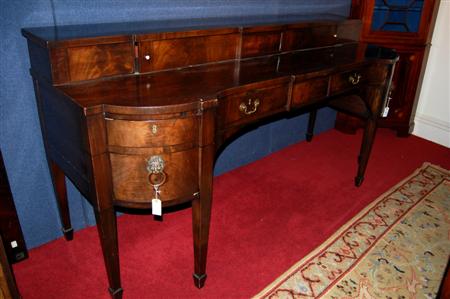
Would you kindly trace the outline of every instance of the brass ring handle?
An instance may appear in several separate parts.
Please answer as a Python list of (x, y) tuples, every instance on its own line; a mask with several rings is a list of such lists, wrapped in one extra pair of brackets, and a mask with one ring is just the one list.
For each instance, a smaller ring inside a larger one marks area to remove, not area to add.
[(362, 77), (362, 75), (358, 73), (354, 72), (356, 73), (351, 74), (348, 79), (349, 82), (353, 85), (357, 85), (360, 81), (360, 80)]
[(149, 173), (148, 176), (148, 180), (151, 186), (152, 185), (154, 187), (159, 187), (165, 183), (167, 177), (165, 173), (163, 172), (159, 173)]
[[(239, 107), (239, 110), (243, 113), (247, 115), (249, 115), (254, 114), (257, 110), (260, 104), (260, 100), (259, 99), (251, 100), (253, 99), (248, 99), (248, 103), (242, 102)], [(248, 108), (252, 106), (254, 107), (252, 108)]]

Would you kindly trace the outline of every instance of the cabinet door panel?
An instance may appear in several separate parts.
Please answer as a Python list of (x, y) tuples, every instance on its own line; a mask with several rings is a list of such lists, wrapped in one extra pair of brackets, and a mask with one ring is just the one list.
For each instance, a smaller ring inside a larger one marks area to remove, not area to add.
[(332, 25), (327, 25), (325, 26), (321, 26), (305, 28), (290, 30), (286, 31), (283, 36), (282, 49), (284, 51), (303, 49), (313, 47), (318, 47), (331, 45), (336, 42), (336, 26)]
[(408, 32), (416, 32), (419, 30), (420, 20), (423, 8), (424, 1), (420, 0), (416, 1), (404, 0), (391, 1), (375, 0), (374, 8), (373, 11), (371, 29), (374, 31), (385, 31)]
[(141, 72), (146, 72), (173, 68), (206, 63), (234, 59), (236, 54), (239, 37), (237, 34), (231, 34), (227, 35), (218, 35), (170, 39), (150, 41), (145, 41), (141, 43), (139, 50), (141, 68)]
[(241, 56), (244, 58), (264, 55), (276, 53), (279, 49), (281, 33), (279, 32), (260, 32), (256, 33), (246, 34), (243, 35)]
[(124, 43), (120, 44), (102, 44), (89, 46), (73, 47), (67, 48), (68, 73), (71, 81), (76, 81), (93, 79), (101, 77), (122, 74), (129, 74), (133, 72), (134, 64), (133, 49), (131, 43)]

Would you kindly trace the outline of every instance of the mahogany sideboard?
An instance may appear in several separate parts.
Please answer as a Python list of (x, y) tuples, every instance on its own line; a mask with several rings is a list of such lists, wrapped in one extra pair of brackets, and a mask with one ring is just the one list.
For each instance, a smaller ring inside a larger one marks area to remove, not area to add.
[(31, 69), (47, 157), (52, 176), (65, 237), (70, 240), (73, 236), (68, 207), (64, 177), (68, 177), (93, 206), (109, 281), (109, 290), (113, 298), (122, 298), (120, 276), (115, 206), (142, 209), (152, 208), (152, 213), (159, 214), (164, 207), (192, 201), (195, 286), (201, 288), (205, 283), (214, 160), (219, 149), (243, 128), (274, 116), (310, 110), (307, 139), (312, 140), (316, 112), (319, 107), (328, 106), (361, 118), (366, 123), (355, 180), (357, 187), (362, 183), (377, 125), (377, 121), (384, 108), (397, 55), (394, 51), (358, 42), (360, 20), (336, 20), (333, 16), (309, 17), (307, 21), (304, 16), (250, 18), (229, 18), (31, 28), (21, 30), (28, 41)]

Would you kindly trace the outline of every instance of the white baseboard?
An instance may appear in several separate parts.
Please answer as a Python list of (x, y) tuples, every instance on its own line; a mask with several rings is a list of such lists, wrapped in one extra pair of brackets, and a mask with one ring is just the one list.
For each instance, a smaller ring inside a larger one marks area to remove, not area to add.
[(450, 149), (450, 122), (443, 121), (427, 115), (421, 114), (416, 114), (414, 119), (415, 125), (412, 134), (417, 136), (431, 141), (442, 145)]

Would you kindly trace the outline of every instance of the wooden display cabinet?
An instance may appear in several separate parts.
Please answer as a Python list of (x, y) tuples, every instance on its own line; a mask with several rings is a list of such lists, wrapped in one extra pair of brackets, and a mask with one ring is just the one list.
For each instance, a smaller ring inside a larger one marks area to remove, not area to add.
[[(394, 75), (388, 116), (379, 120), (378, 126), (394, 129), (399, 137), (407, 137), (414, 129), (414, 117), (428, 55), (431, 44), (431, 40), (440, 0), (353, 0), (350, 18), (362, 19), (361, 41), (375, 44), (395, 49), (399, 53), (399, 58)], [(336, 120), (336, 128), (341, 131), (349, 133), (355, 133), (356, 129), (364, 125), (360, 121), (350, 116), (339, 113)]]

